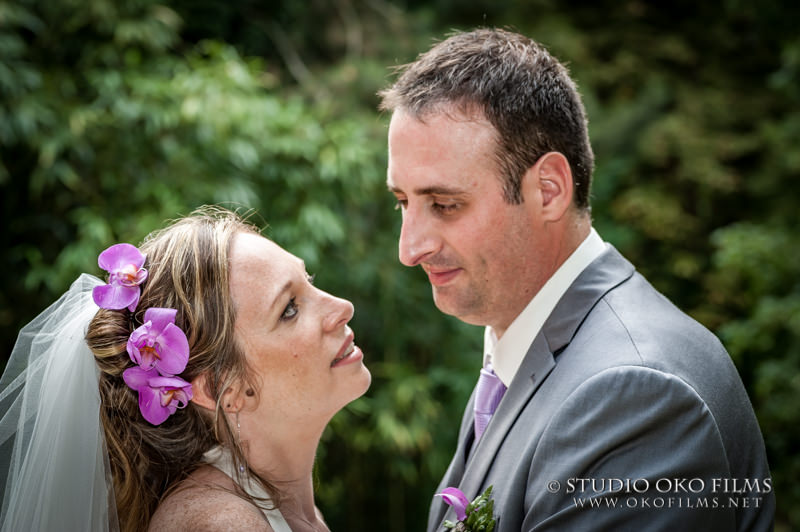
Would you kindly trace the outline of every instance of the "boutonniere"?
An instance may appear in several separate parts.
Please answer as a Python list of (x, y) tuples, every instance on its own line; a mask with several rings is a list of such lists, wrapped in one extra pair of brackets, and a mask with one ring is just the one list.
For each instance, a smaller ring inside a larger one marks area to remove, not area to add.
[(444, 526), (457, 532), (493, 532), (496, 521), (493, 515), (493, 508), (494, 502), (491, 498), (492, 486), (489, 486), (483, 493), (470, 502), (462, 491), (453, 487), (446, 488), (435, 496), (441, 496), (446, 503), (454, 508), (458, 520), (457, 524), (446, 519)]

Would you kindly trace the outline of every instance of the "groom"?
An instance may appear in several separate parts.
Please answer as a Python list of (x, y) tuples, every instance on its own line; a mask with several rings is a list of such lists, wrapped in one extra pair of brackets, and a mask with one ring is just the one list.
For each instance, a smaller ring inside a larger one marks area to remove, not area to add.
[[(398, 256), (405, 266), (421, 266), (429, 278), (436, 307), (468, 323), (485, 326), (483, 370), (464, 414), (454, 457), (438, 489), (458, 486), (470, 500), (492, 485), (497, 532), (541, 530), (767, 530), (772, 527), (775, 505), (762, 436), (741, 380), (721, 343), (707, 330), (672, 305), (591, 227), (589, 196), (593, 159), (582, 101), (564, 66), (536, 43), (520, 35), (500, 30), (482, 29), (449, 37), (408, 65), (395, 84), (381, 93), (381, 108), (390, 111), (388, 185), (403, 212)], [(442, 530), (443, 519), (456, 520), (454, 511), (434, 496), (427, 530)]]

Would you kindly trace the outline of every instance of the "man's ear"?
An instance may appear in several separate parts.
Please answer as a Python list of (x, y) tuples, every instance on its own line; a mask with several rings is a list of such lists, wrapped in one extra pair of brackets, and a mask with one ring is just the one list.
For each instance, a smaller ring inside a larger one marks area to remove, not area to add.
[[(209, 388), (206, 374), (202, 374), (194, 378), (191, 383), (193, 396), (191, 400), (193, 403), (212, 412), (216, 411), (216, 401), (209, 393)], [(242, 408), (244, 401), (240, 394), (238, 386), (232, 386), (224, 391), (221, 399), (222, 407), (225, 412), (237, 412)]]
[(535, 164), (529, 168), (523, 178), (523, 196), (526, 202), (532, 200), (538, 203), (536, 207), (541, 209), (542, 217), (547, 221), (556, 221), (562, 218), (565, 213), (572, 204), (574, 191), (574, 187), (570, 165), (564, 155), (559, 152), (548, 152), (539, 158)]

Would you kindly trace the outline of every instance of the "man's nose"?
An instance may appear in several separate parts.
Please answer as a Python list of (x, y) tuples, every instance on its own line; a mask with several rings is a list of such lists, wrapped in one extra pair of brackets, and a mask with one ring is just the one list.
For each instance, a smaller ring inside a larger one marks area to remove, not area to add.
[(404, 211), (399, 242), (399, 259), (402, 264), (412, 267), (417, 265), (438, 252), (440, 245), (440, 239), (430, 221), (420, 214), (408, 208)]

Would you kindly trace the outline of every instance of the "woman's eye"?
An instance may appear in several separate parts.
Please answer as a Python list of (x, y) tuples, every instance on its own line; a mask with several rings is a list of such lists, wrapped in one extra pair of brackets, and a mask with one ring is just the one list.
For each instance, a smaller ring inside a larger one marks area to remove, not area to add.
[(308, 284), (314, 285), (315, 278), (315, 274), (306, 274), (307, 278), (307, 281), (310, 283)]
[(292, 297), (280, 317), (281, 321), (288, 321), (294, 318), (298, 314), (299, 310), (299, 306), (298, 306), (294, 297)]

